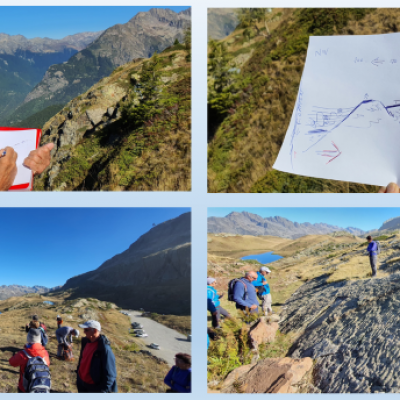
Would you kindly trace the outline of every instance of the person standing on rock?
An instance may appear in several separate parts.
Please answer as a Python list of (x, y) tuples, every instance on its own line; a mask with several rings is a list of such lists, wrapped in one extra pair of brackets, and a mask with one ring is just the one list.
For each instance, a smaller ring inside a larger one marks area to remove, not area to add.
[(254, 271), (246, 272), (245, 276), (241, 278), (236, 280), (233, 290), (233, 300), (236, 304), (236, 308), (244, 311), (248, 310), (252, 313), (258, 313), (259, 302), (257, 297), (257, 293), (252, 283), (257, 280), (258, 274)]
[(223, 308), (220, 304), (220, 298), (224, 295), (218, 295), (217, 291), (215, 288), (216, 282), (216, 278), (207, 277), (207, 299), (211, 301), (214, 304), (216, 312), (212, 314), (212, 324), (213, 328), (220, 329), (220, 316), (222, 315), (227, 318), (231, 318), (229, 312)]
[(41, 357), (48, 367), (50, 364), (50, 360), (49, 355), (47, 351), (41, 344), (41, 331), (38, 329), (34, 329), (30, 328), (27, 337), (27, 344), (25, 345), (23, 350), (19, 352), (9, 359), (9, 364), (14, 367), (20, 367), (20, 375), (18, 387), (18, 393), (26, 393), (26, 389), (24, 387), (24, 380), (23, 380), (25, 369), (28, 363), (29, 358)]
[(262, 307), (263, 311), (266, 316), (271, 313), (272, 315), (272, 299), (270, 291), (270, 287), (266, 279), (271, 272), (269, 268), (265, 266), (260, 268), (259, 272), (257, 272), (258, 278), (252, 284), (258, 289), (257, 295), (262, 301)]
[(184, 353), (179, 353), (175, 355), (175, 366), (173, 366), (166, 376), (163, 382), (171, 388), (166, 390), (166, 393), (191, 393), (191, 355)]
[(71, 327), (65, 326), (56, 330), (56, 335), (58, 344), (57, 353), (57, 358), (64, 359), (64, 350), (68, 350), (69, 354), (68, 361), (73, 361), (72, 354), (72, 350), (73, 336), (79, 338), (79, 331)]
[(101, 334), (101, 325), (98, 321), (90, 320), (78, 326), (83, 328), (86, 337), (82, 338), (81, 345), (81, 349), (77, 371), (77, 383), (78, 393), (117, 393), (117, 374), (115, 358), (108, 339), (106, 336)]
[(367, 250), (369, 253), (370, 262), (372, 273), (372, 278), (377, 276), (377, 267), (378, 259), (377, 261), (378, 249), (378, 244), (374, 241), (372, 241), (372, 237), (371, 236), (367, 236), (367, 240), (369, 244)]

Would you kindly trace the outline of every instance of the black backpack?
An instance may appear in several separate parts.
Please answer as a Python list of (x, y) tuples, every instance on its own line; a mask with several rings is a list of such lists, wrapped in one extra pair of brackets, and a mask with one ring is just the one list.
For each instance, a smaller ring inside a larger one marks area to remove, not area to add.
[(51, 376), (50, 372), (49, 367), (46, 362), (42, 357), (38, 356), (33, 357), (28, 354), (25, 350), (23, 350), (24, 354), (28, 357), (28, 362), (25, 369), (23, 377), (23, 387), (27, 393), (50, 393), (51, 385)]
[(228, 301), (234, 301), (233, 294), (234, 288), (238, 281), (239, 282), (244, 286), (244, 293), (243, 300), (247, 300), (248, 296), (247, 286), (245, 282), (244, 282), (239, 278), (235, 278), (228, 282)]

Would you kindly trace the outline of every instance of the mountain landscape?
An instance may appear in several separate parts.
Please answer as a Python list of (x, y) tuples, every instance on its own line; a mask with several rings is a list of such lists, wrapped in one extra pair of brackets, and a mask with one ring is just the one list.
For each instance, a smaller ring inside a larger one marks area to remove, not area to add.
[(315, 8), (311, 9), (276, 9), (271, 12), (267, 9), (243, 9), (238, 26), (227, 38), (209, 41), (208, 64), (208, 192), (291, 193), (298, 192), (305, 193), (328, 192), (336, 193), (377, 192), (377, 187), (352, 183), (306, 177), (282, 172), (272, 169), (281, 146), (292, 115), (307, 52), (308, 38), (312, 35), (366, 35), (396, 32), (400, 9), (338, 9)]
[(398, 321), (396, 304), (400, 297), (400, 216), (384, 222), (374, 230), (373, 239), (379, 241), (381, 250), (378, 256), (378, 277), (372, 278), (366, 240), (343, 231), (326, 234), (313, 234), (295, 238), (208, 233), (208, 275), (217, 279), (217, 288), (219, 295), (225, 293), (229, 280), (243, 276), (244, 272), (258, 270), (261, 265), (256, 259), (242, 260), (244, 256), (272, 251), (284, 257), (268, 264), (272, 273), (266, 278), (271, 288), (273, 314), (268, 316), (256, 315), (249, 317), (235, 309), (234, 304), (223, 298), (221, 304), (234, 319), (224, 319), (221, 330), (213, 330), (209, 321), (209, 334), (212, 339), (208, 354), (208, 386), (211, 393), (399, 393), (399, 379), (396, 353), (392, 351), (398, 346), (397, 332)]
[(0, 300), (5, 300), (11, 297), (17, 296), (21, 296), (25, 294), (32, 293), (46, 293), (53, 290), (43, 286), (38, 286), (36, 285), (32, 287), (17, 285), (3, 285), (1, 286), (0, 287)]
[[(68, 101), (85, 92), (101, 79), (109, 75), (118, 67), (138, 58), (148, 58), (157, 52), (161, 52), (176, 41), (180, 42), (184, 40), (185, 32), (191, 26), (191, 13), (190, 9), (177, 13), (171, 10), (154, 8), (147, 12), (140, 12), (125, 24), (117, 24), (107, 29), (87, 47), (73, 55), (65, 62), (57, 63), (48, 68), (43, 78), (25, 97), (22, 105), (17, 108), (14, 113), (8, 116), (4, 123), (22, 127), (22, 122), (29, 117), (51, 107), (58, 105), (60, 110)], [(42, 119), (42, 123), (46, 121)]]
[(207, 33), (209, 39), (219, 40), (224, 38), (230, 34), (235, 29), (239, 22), (237, 14), (236, 9), (232, 8), (208, 8), (207, 13)]
[(69, 279), (60, 290), (64, 291), (68, 290), (73, 291), (72, 297), (94, 297), (100, 300), (114, 302), (123, 308), (136, 309), (144, 308), (145, 310), (158, 313), (180, 315), (191, 315), (191, 213), (187, 213), (158, 225), (142, 236), (125, 251), (106, 261), (97, 269)]
[(244, 211), (240, 213), (236, 212), (232, 212), (225, 217), (212, 217), (208, 218), (208, 233), (224, 233), (259, 236), (260, 235), (268, 235), (294, 239), (308, 235), (320, 235), (327, 234), (338, 231), (344, 231), (357, 236), (362, 235), (366, 232), (360, 229), (352, 227), (344, 228), (323, 223), (318, 223), (312, 224), (307, 222), (303, 223), (293, 222), (285, 218), (279, 216), (263, 218), (261, 216)]
[(54, 64), (64, 63), (72, 56), (85, 48), (102, 34), (101, 30), (100, 32), (84, 32), (68, 36), (62, 39), (38, 38), (28, 39), (21, 35), (8, 35), (0, 32), (0, 125), (6, 125), (7, 116), (13, 112), (24, 100), (28, 94), (41, 80), (49, 67)]
[[(191, 70), (190, 55), (191, 39), (187, 30), (184, 44), (176, 43), (159, 54), (154, 54), (151, 59), (136, 59), (119, 67), (109, 76), (101, 80), (87, 91), (69, 102), (63, 109), (44, 124), (41, 145), (54, 142), (50, 167), (40, 176), (35, 178), (34, 190), (76, 190), (80, 191), (95, 190), (109, 190), (117, 191), (130, 190), (185, 191), (190, 190), (191, 140)], [(36, 122), (32, 119), (27, 126), (31, 126)]]

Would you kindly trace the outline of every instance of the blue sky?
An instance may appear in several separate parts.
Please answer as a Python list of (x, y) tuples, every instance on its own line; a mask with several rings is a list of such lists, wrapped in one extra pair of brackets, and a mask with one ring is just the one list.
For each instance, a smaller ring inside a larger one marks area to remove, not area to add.
[(149, 6), (144, 7), (140, 6), (73, 6), (0, 6), (0, 32), (12, 35), (20, 34), (28, 38), (41, 37), (48, 37), (54, 39), (59, 39), (72, 34), (83, 32), (104, 30), (116, 24), (123, 24), (127, 22), (139, 12), (147, 11), (153, 8), (169, 8), (176, 12), (189, 8), (186, 6), (157, 7)]
[(0, 208), (0, 222), (1, 266), (0, 285), (18, 284), (28, 286), (40, 285), (50, 287), (64, 284), (66, 280), (76, 275), (96, 269), (105, 261), (115, 255), (124, 251), (142, 235), (151, 229), (153, 223), (157, 224), (176, 217), (191, 210), (187, 208)]
[(394, 217), (400, 216), (400, 208), (330, 208), (317, 207), (313, 208), (208, 208), (208, 216), (224, 217), (233, 211), (239, 212), (246, 211), (265, 217), (278, 216), (284, 217), (294, 222), (304, 223), (303, 222), (317, 223), (321, 222), (345, 228), (350, 227), (356, 227), (365, 231), (380, 228), (383, 222)]

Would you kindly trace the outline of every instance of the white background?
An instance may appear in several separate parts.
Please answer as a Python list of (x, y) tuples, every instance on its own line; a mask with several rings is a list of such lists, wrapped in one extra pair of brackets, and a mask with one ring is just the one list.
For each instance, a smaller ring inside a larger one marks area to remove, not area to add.
[[(0, 207), (7, 207), (192, 207), (192, 268), (193, 364), (192, 371), (193, 393), (189, 396), (194, 399), (203, 400), (207, 392), (206, 377), (206, 304), (207, 228), (207, 207), (325, 207), (397, 207), (400, 203), (400, 196), (394, 195), (360, 194), (207, 194), (207, 58), (207, 7), (328, 7), (398, 7), (400, 4), (389, 0), (371, 1), (351, 1), (347, 0), (325, 1), (299, 1), (217, 0), (209, 0), (193, 3), (177, 0), (151, 2), (147, 0), (135, 1), (73, 0), (63, 1), (56, 4), (68, 6), (92, 5), (173, 6), (183, 5), (192, 6), (192, 180), (192, 193), (153, 192), (139, 193), (132, 192), (110, 193), (104, 192), (54, 193), (0, 193)], [(53, 1), (18, 0), (10, 1), (0, 0), (0, 5), (56, 5)], [(162, 394), (120, 394), (110, 396), (133, 396), (144, 399), (160, 397)], [(234, 396), (248, 400), (255, 395), (211, 395), (206, 397), (230, 399)], [(46, 238), (35, 238), (33, 231), (31, 240), (37, 240), (38, 246), (45, 252)], [(279, 399), (298, 399), (301, 395), (280, 395)], [(329, 399), (346, 396), (353, 398), (367, 395), (330, 395)], [(38, 224), (49, 224), (49, 234), (51, 234), (51, 221), (37, 220)], [(50, 396), (60, 396), (65, 399), (73, 394), (51, 394)], [(85, 395), (86, 399), (98, 399), (98, 394)], [(389, 396), (377, 393), (373, 398)], [(40, 24), (46, 21), (35, 21)], [(8, 227), (0, 226), (4, 230)]]

